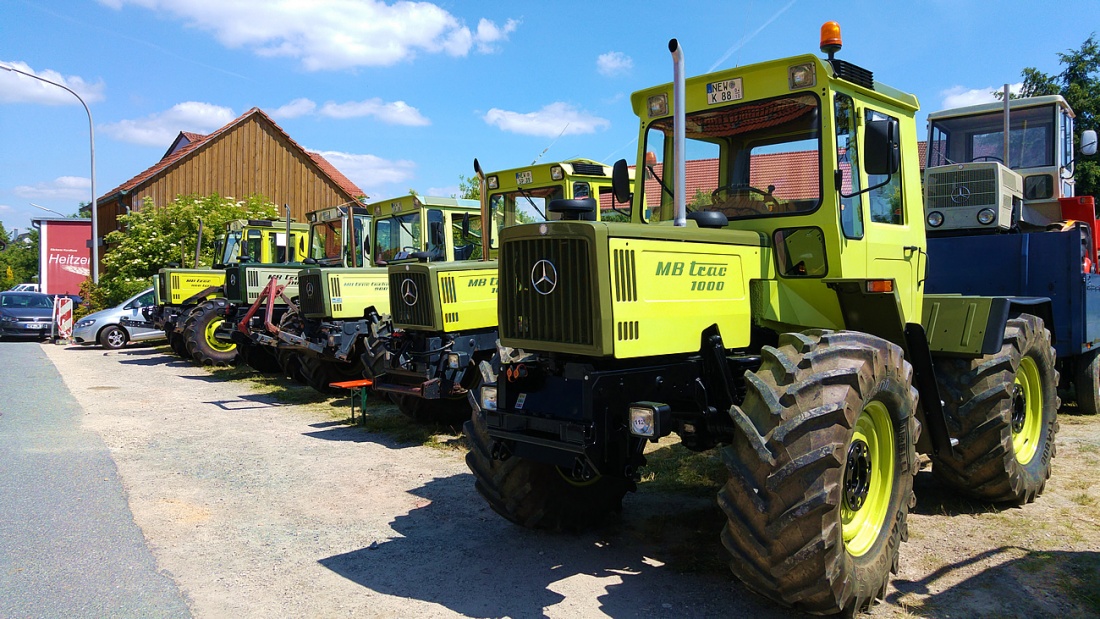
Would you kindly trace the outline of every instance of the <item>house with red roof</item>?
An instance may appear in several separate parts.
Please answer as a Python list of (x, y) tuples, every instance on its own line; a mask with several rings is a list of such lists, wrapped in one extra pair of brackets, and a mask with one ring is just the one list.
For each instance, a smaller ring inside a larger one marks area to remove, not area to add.
[(118, 217), (133, 209), (141, 209), (148, 198), (154, 205), (167, 204), (180, 195), (203, 195), (216, 194), (242, 198), (258, 194), (280, 206), (289, 205), (293, 219), (302, 223), (309, 212), (338, 205), (366, 200), (365, 193), (320, 155), (305, 150), (259, 108), (253, 108), (226, 125), (207, 135), (181, 131), (159, 161), (98, 199), (98, 230), (101, 237), (119, 228)]

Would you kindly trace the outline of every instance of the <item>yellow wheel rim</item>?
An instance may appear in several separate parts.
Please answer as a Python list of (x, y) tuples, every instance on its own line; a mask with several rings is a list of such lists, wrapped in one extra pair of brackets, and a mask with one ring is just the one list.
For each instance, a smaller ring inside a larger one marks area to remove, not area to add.
[(868, 552), (878, 539), (885, 524), (891, 499), (894, 480), (895, 455), (894, 430), (889, 412), (883, 402), (873, 401), (864, 408), (856, 422), (853, 435), (847, 449), (847, 457), (844, 469), (843, 499), (841, 506), (841, 519), (843, 540), (848, 553), (853, 556), (861, 556)]
[(216, 317), (209, 322), (206, 327), (204, 333), (207, 344), (214, 350), (218, 352), (228, 352), (233, 351), (236, 347), (236, 343), (232, 342), (225, 342), (220, 340), (215, 337), (215, 331), (225, 320), (220, 317)]
[(1025, 356), (1021, 360), (1014, 382), (1012, 409), (1012, 440), (1015, 457), (1020, 464), (1028, 464), (1036, 454), (1039, 444), (1042, 431), (1042, 413), (1043, 395), (1039, 369), (1033, 358)]

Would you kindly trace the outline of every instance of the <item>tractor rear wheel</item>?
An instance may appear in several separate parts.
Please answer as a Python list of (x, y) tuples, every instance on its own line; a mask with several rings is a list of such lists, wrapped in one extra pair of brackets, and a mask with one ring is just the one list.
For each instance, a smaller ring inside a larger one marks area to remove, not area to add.
[(916, 468), (917, 394), (912, 385), (912, 369), (898, 346), (864, 333), (817, 331), (780, 336), (777, 348), (763, 347), (761, 369), (745, 374), (747, 393), (741, 406), (732, 406), (729, 413), (736, 428), (734, 441), (721, 452), (730, 476), (717, 498), (728, 519), (721, 538), (731, 556), (730, 569), (751, 589), (777, 602), (814, 614), (860, 613), (885, 595), (890, 572), (897, 573), (900, 542), (907, 540), (907, 513), (915, 498), (912, 489)]
[(480, 415), (475, 413), (463, 426), (469, 449), (465, 461), (475, 476), (475, 488), (487, 501), (492, 509), (509, 521), (531, 529), (578, 532), (601, 524), (611, 516), (621, 512), (622, 498), (634, 484), (624, 477), (601, 475), (587, 481), (574, 480), (558, 467), (513, 456), (502, 461), (492, 457), (492, 440)]
[(1025, 314), (1008, 321), (1000, 352), (975, 359), (942, 359), (936, 361), (936, 373), (951, 435), (959, 439), (953, 458), (950, 454), (932, 455), (933, 474), (951, 487), (975, 498), (996, 502), (1029, 503), (1041, 494), (1050, 475), (1051, 461), (1055, 454), (1054, 438), (1058, 429), (1057, 412), (1059, 401), (1056, 390), (1058, 378), (1050, 335), (1039, 318)]
[(1076, 394), (1076, 402), (1078, 411), (1083, 414), (1094, 415), (1100, 413), (1100, 350), (1095, 350), (1080, 356), (1074, 360), (1074, 386)]
[(185, 325), (185, 339), (187, 348), (196, 364), (215, 366), (227, 366), (233, 364), (237, 357), (237, 343), (219, 340), (215, 336), (215, 331), (225, 320), (224, 310), (228, 305), (228, 300), (217, 298), (202, 303), (192, 314)]
[(307, 384), (322, 394), (331, 395), (342, 393), (341, 389), (330, 387), (331, 383), (354, 380), (363, 378), (364, 373), (361, 364), (322, 360), (318, 358), (303, 355), (300, 357), (302, 374)]

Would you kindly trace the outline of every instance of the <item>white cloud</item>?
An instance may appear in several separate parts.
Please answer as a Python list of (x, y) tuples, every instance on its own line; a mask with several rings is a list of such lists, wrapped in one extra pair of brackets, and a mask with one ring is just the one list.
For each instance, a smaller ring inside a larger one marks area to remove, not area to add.
[(405, 182), (413, 178), (416, 164), (407, 160), (389, 160), (370, 154), (354, 154), (335, 151), (312, 151), (320, 154), (342, 173), (374, 198), (378, 188), (386, 185)]
[(535, 112), (521, 113), (493, 108), (482, 118), (486, 123), (496, 126), (501, 130), (525, 135), (552, 137), (560, 135), (575, 135), (592, 133), (610, 127), (610, 121), (578, 109), (571, 105), (563, 102), (554, 102)]
[(13, 210), (11, 206), (4, 204), (0, 204), (0, 212), (8, 211), (12, 211)]
[[(983, 88), (969, 89), (963, 86), (954, 86), (940, 92), (942, 99), (941, 109), (948, 109), (966, 106), (999, 101), (994, 93), (1003, 91), (1003, 86), (999, 87), (988, 86)], [(1010, 92), (1018, 95), (1024, 85), (1022, 83), (1010, 84)]]
[(482, 18), (474, 32), (461, 20), (433, 3), (401, 1), (389, 4), (380, 0), (270, 0), (259, 11), (255, 0), (99, 0), (102, 4), (118, 10), (130, 5), (172, 15), (201, 30), (211, 32), (218, 41), (229, 48), (246, 48), (261, 56), (295, 58), (310, 71), (342, 69), (363, 66), (389, 66), (412, 58), (420, 52), (465, 56), (474, 48), (483, 53), (494, 51), (496, 43), (507, 40), (507, 35), (515, 30), (520, 22), (510, 19), (501, 26)]
[[(32, 103), (52, 105), (80, 105), (79, 101), (70, 93), (62, 89), (33, 78), (10, 71), (0, 70), (0, 103)], [(36, 71), (24, 62), (16, 61), (0, 61), (0, 64), (20, 70), (66, 86), (77, 93), (87, 103), (102, 101), (105, 85), (102, 80), (90, 83), (77, 76), (66, 77), (55, 71), (49, 70)]]
[(456, 184), (451, 186), (443, 187), (429, 187), (426, 191), (425, 195), (435, 197), (444, 197), (459, 196), (460, 190)]
[(298, 98), (268, 113), (272, 118), (279, 119), (290, 119), (312, 114), (316, 108), (316, 103), (307, 98)]
[(599, 55), (596, 61), (597, 70), (601, 74), (607, 76), (612, 76), (626, 74), (633, 68), (633, 62), (632, 58), (620, 52), (614, 51)]
[(68, 176), (63, 176), (48, 182), (43, 182), (32, 185), (23, 185), (17, 186), (12, 190), (17, 196), (27, 199), (87, 201), (90, 197), (91, 182), (89, 178)]
[(168, 147), (180, 131), (208, 133), (225, 125), (236, 117), (232, 109), (207, 103), (191, 101), (177, 104), (168, 110), (139, 119), (102, 124), (101, 130), (107, 135), (119, 141), (148, 146)]
[(388, 124), (412, 126), (423, 126), (430, 125), (431, 121), (422, 115), (417, 108), (410, 106), (403, 101), (398, 101), (387, 103), (378, 98), (373, 98), (364, 101), (343, 103), (327, 102), (320, 110), (319, 114), (332, 118), (343, 119), (367, 116), (373, 116)]

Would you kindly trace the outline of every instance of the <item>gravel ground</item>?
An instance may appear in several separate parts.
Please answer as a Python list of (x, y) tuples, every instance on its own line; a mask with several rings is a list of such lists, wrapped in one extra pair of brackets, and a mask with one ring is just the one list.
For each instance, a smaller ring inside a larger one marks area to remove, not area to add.
[[(627, 497), (622, 521), (599, 531), (579, 536), (541, 534), (520, 529), (491, 512), (474, 490), (457, 437), (443, 433), (426, 445), (397, 438), (409, 434), (409, 426), (390, 405), (371, 405), (374, 432), (347, 424), (347, 399), (326, 400), (303, 387), (240, 380), (243, 371), (213, 372), (180, 360), (165, 348), (133, 347), (119, 351), (43, 345), (85, 413), (84, 426), (101, 435), (116, 462), (133, 513), (161, 569), (176, 581), (196, 617), (470, 616), (475, 617), (653, 617), (752, 616), (756, 619), (797, 616), (749, 594), (727, 571), (717, 534), (723, 520), (711, 494), (646, 489)], [(1055, 472), (1045, 495), (1032, 505), (1006, 510), (965, 502), (945, 494), (926, 471), (917, 476), (918, 503), (910, 520), (911, 541), (902, 548), (901, 570), (886, 600), (870, 614), (875, 617), (1096, 616), (1100, 611), (1100, 480), (1100, 419), (1063, 415)]]

